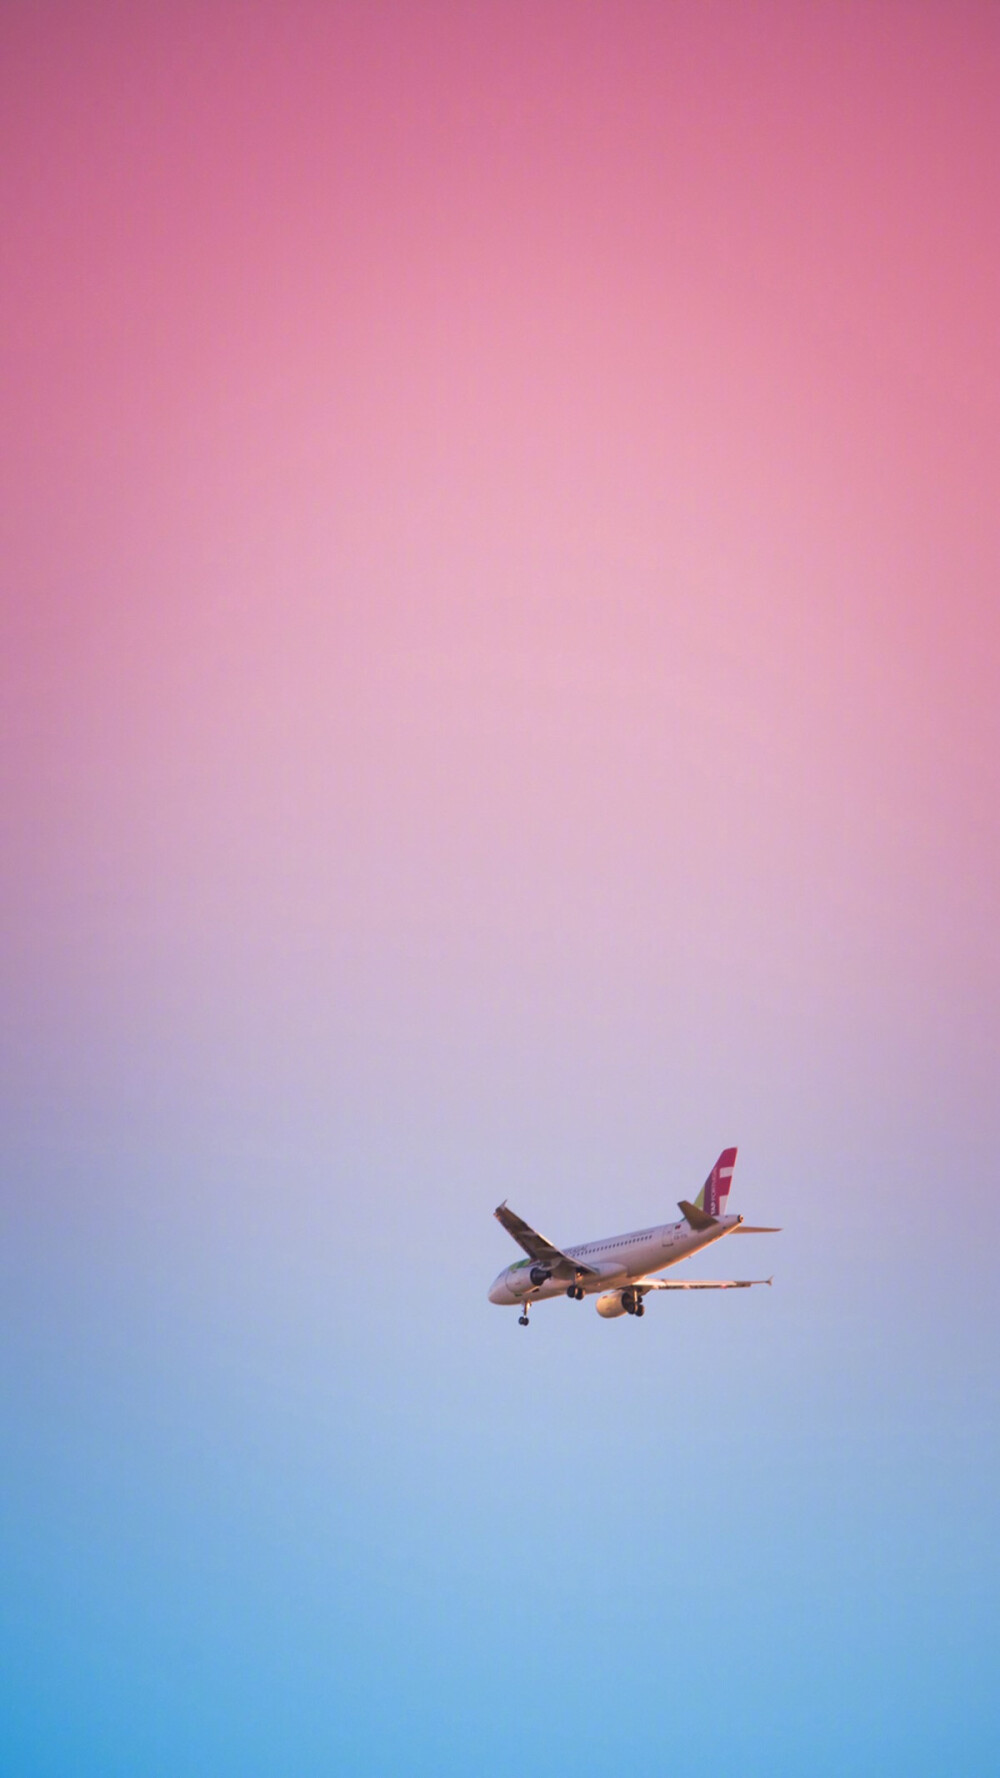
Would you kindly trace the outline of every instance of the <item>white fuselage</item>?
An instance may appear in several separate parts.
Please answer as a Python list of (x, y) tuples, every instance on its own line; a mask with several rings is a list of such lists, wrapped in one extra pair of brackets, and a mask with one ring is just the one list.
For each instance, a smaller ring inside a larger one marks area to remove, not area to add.
[[(668, 1267), (726, 1236), (743, 1222), (742, 1215), (720, 1216), (709, 1229), (697, 1230), (684, 1220), (563, 1249), (567, 1257), (590, 1269), (578, 1279), (585, 1294), (597, 1294), (613, 1287), (629, 1284)], [(567, 1280), (544, 1277), (536, 1284), (531, 1273), (545, 1270), (529, 1258), (522, 1258), (501, 1271), (488, 1293), (491, 1303), (508, 1306), (566, 1295)]]

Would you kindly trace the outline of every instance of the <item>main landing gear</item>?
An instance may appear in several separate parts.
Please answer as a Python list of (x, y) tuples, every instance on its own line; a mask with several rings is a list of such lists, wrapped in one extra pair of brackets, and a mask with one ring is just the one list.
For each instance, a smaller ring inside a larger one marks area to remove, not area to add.
[(584, 1292), (582, 1287), (577, 1284), (571, 1284), (567, 1289), (566, 1294), (569, 1299), (581, 1301), (584, 1299)]
[(640, 1317), (645, 1313), (643, 1298), (641, 1294), (631, 1289), (626, 1289), (622, 1294), (622, 1304), (626, 1313)]

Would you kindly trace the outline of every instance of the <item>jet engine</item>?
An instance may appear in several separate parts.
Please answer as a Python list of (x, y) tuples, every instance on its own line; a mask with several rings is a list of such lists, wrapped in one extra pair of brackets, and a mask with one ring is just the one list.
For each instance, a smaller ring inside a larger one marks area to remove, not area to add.
[(604, 1318), (614, 1318), (622, 1316), (627, 1312), (622, 1298), (622, 1291), (611, 1291), (598, 1296), (596, 1303), (597, 1312)]
[(596, 1306), (599, 1314), (605, 1318), (616, 1318), (625, 1314), (644, 1315), (644, 1306), (641, 1292), (627, 1286), (623, 1289), (606, 1293), (598, 1297)]
[(529, 1276), (532, 1287), (538, 1289), (551, 1278), (551, 1270), (547, 1269), (539, 1264), (533, 1264), (529, 1271)]

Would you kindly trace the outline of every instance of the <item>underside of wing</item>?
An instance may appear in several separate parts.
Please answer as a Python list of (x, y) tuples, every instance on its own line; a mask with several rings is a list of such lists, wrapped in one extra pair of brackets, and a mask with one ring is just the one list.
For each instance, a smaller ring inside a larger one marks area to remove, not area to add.
[(569, 1281), (582, 1277), (594, 1275), (594, 1269), (566, 1254), (532, 1228), (506, 1205), (506, 1201), (494, 1211), (495, 1217), (530, 1258), (550, 1271), (552, 1276)]
[(762, 1284), (772, 1285), (772, 1278), (753, 1280), (725, 1280), (721, 1281), (699, 1280), (667, 1280), (647, 1277), (638, 1280), (632, 1288), (638, 1291), (659, 1290), (716, 1290), (738, 1288), (746, 1288)]

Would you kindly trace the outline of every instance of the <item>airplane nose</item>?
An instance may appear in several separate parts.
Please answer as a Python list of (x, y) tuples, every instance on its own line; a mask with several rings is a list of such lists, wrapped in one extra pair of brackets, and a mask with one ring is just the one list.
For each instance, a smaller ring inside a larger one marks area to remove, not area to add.
[(488, 1300), (495, 1305), (501, 1303), (503, 1299), (502, 1294), (503, 1289), (504, 1275), (496, 1279), (488, 1292)]

